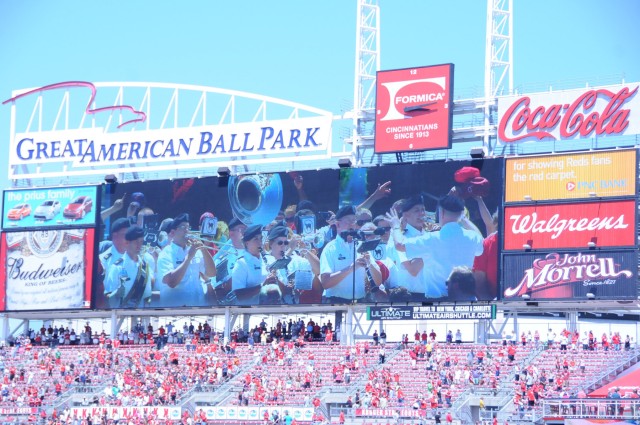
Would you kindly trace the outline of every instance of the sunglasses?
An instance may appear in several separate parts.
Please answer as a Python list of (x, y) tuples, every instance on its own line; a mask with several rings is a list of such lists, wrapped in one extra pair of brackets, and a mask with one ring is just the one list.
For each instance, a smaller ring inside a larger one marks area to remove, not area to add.
[(356, 223), (358, 226), (362, 226), (367, 223), (371, 222), (371, 220), (357, 220)]
[(284, 245), (289, 245), (289, 241), (288, 240), (282, 241), (284, 240), (281, 240), (274, 243), (281, 246)]
[(385, 233), (390, 232), (391, 228), (392, 227), (381, 226), (383, 227), (378, 227), (378, 229), (384, 229), (384, 231)]

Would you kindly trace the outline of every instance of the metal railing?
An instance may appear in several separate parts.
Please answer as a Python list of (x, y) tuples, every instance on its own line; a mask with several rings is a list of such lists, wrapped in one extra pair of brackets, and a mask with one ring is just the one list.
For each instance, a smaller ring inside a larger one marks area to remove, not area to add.
[(597, 417), (600, 419), (640, 419), (640, 399), (634, 399), (618, 398), (616, 399), (548, 399), (542, 401), (542, 415), (547, 418), (590, 418)]
[(635, 347), (628, 351), (624, 352), (629, 354), (625, 356), (612, 366), (594, 377), (585, 383), (584, 387), (587, 392), (595, 389), (607, 384), (609, 382), (622, 372), (640, 361), (640, 347)]

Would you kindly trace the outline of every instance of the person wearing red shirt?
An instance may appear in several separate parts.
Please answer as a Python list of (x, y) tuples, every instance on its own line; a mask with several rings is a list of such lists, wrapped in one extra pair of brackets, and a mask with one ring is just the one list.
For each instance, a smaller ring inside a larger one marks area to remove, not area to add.
[(516, 350), (515, 345), (509, 345), (507, 350), (509, 362), (513, 362), (515, 359)]
[[(472, 270), (476, 281), (476, 295), (479, 300), (489, 300), (493, 299), (497, 296), (498, 292), (497, 284), (498, 280), (498, 263), (497, 259), (498, 253), (498, 236), (497, 232), (493, 232), (483, 240), (483, 251), (481, 255), (475, 257)], [(497, 214), (495, 218), (497, 221)]]
[(535, 395), (532, 387), (527, 392), (528, 405), (531, 409), (535, 404)]

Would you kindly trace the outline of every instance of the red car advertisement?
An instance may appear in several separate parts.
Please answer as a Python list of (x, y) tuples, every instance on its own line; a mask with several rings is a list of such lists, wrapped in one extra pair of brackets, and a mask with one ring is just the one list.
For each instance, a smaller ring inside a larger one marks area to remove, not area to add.
[(632, 247), (636, 245), (636, 200), (631, 200), (607, 202), (593, 202), (562, 204), (533, 205), (505, 207), (504, 222), (504, 250), (550, 249), (600, 247)]
[(453, 106), (452, 101), (454, 64), (444, 64), (432, 66), (384, 71), (377, 72), (376, 91), (375, 152), (380, 153), (429, 150), (449, 148)]

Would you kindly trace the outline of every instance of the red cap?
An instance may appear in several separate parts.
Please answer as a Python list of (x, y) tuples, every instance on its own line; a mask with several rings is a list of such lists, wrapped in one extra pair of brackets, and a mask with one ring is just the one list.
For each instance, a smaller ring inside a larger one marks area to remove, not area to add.
[(464, 183), (468, 182), (474, 178), (480, 177), (480, 172), (477, 168), (468, 166), (467, 167), (463, 167), (455, 172), (454, 176), (454, 180), (458, 183)]

